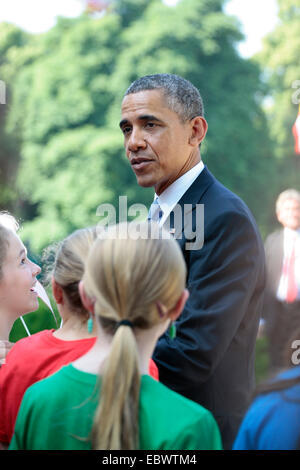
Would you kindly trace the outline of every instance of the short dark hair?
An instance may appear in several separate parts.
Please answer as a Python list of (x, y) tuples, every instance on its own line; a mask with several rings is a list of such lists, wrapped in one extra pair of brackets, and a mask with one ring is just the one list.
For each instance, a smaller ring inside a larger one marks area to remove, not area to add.
[(178, 114), (179, 118), (184, 122), (198, 116), (204, 116), (204, 110), (202, 98), (197, 88), (192, 83), (180, 76), (173, 74), (162, 73), (162, 74), (146, 75), (134, 81), (126, 91), (124, 96), (146, 90), (160, 89), (163, 91), (168, 107)]

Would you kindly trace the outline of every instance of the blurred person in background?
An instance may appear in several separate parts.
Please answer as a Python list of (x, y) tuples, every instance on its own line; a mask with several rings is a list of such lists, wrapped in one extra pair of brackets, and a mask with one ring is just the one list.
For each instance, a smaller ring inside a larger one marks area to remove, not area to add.
[(267, 336), (269, 351), (270, 371), (274, 373), (284, 366), (285, 363), (283, 355), (285, 346), (289, 338), (300, 325), (300, 192), (294, 189), (287, 189), (278, 196), (276, 203), (276, 213), (277, 219), (283, 228), (275, 231), (267, 237), (265, 244), (267, 279), (263, 311), (263, 334)]

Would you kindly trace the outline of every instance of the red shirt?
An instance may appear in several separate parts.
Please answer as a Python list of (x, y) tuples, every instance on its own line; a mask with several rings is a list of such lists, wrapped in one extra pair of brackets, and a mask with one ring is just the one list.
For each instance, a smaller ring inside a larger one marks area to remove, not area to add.
[[(6, 357), (5, 363), (0, 370), (0, 442), (9, 443), (13, 435), (15, 423), (20, 404), (26, 389), (34, 383), (45, 378), (59, 370), (62, 367), (74, 361), (83, 355), (94, 345), (96, 338), (91, 338), (69, 341), (62, 340), (57, 338), (53, 335), (54, 329), (52, 330), (45, 330), (20, 340), (14, 345)], [(154, 362), (150, 359), (149, 372), (152, 377), (158, 380), (158, 370)]]

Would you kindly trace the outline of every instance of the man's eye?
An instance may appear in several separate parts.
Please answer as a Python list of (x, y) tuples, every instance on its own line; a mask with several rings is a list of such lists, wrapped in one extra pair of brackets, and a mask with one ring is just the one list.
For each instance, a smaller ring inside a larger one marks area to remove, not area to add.
[(156, 126), (156, 124), (152, 122), (148, 122), (145, 127), (149, 127), (152, 128)]
[(129, 127), (124, 127), (123, 126), (122, 131), (124, 135), (128, 134), (131, 130), (131, 127), (127, 126)]

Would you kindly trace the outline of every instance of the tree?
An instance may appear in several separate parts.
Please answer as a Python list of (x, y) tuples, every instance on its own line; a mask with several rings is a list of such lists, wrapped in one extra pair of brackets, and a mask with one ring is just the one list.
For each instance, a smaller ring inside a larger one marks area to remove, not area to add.
[[(183, 0), (174, 8), (170, 8), (158, 1), (152, 1), (141, 19), (122, 32), (123, 53), (119, 55), (112, 82), (116, 102), (111, 109), (111, 122), (116, 121), (123, 92), (128, 84), (139, 76), (159, 72), (169, 72), (181, 75), (188, 79), (198, 87), (203, 97), (208, 123), (208, 133), (202, 148), (202, 155), (205, 162), (220, 180), (244, 199), (253, 211), (264, 232), (270, 203), (271, 194), (266, 183), (267, 178), (270, 185), (275, 178), (274, 166), (266, 119), (261, 107), (264, 90), (260, 80), (260, 68), (252, 61), (241, 58), (236, 51), (235, 45), (242, 37), (234, 18), (226, 16), (222, 9), (224, 0)], [(267, 206), (262, 206), (262, 198)]]
[(112, 6), (113, 10), (119, 17), (121, 22), (122, 28), (126, 28), (130, 25), (135, 21), (140, 19), (151, 2), (148, 0), (112, 0)]
[(20, 29), (8, 23), (0, 23), (0, 74), (1, 86), (0, 107), (0, 201), (0, 209), (11, 210), (14, 205), (14, 201), (16, 196), (15, 180), (18, 166), (19, 156), (17, 139), (11, 139), (6, 130), (6, 124), (11, 98), (11, 93), (13, 74), (16, 70), (16, 64), (12, 65), (11, 58), (17, 56), (28, 40), (28, 35)]
[(274, 31), (267, 35), (263, 43), (263, 51), (255, 58), (264, 69), (264, 77), (269, 86), (272, 103), (267, 112), (271, 138), (274, 144), (274, 153), (277, 159), (277, 166), (280, 179), (278, 190), (283, 190), (290, 186), (299, 187), (300, 156), (294, 153), (294, 139), (292, 133), (292, 127), (296, 119), (300, 98), (300, 67), (299, 58), (300, 40), (299, 36), (300, 20), (300, 0), (278, 0), (279, 10), (279, 22)]
[(55, 27), (45, 34), (34, 37), (23, 56), (27, 58), (18, 72), (14, 82), (13, 97), (9, 118), (9, 132), (21, 138), (21, 163), (18, 180), (21, 201), (30, 207), (31, 212), (24, 226), (24, 237), (29, 239), (33, 250), (38, 251), (54, 240), (62, 238), (75, 228), (98, 223), (96, 211), (99, 204), (108, 202), (118, 207), (118, 195), (128, 195), (128, 204), (139, 202), (150, 205), (154, 191), (139, 188), (124, 155), (121, 133), (118, 128), (121, 100), (126, 89), (135, 78), (148, 73), (165, 72), (177, 73), (189, 79), (199, 88), (204, 100), (209, 128), (207, 139), (201, 148), (204, 160), (221, 181), (244, 198), (263, 226), (265, 214), (261, 207), (262, 196), (266, 200), (269, 194), (265, 182), (267, 173), (269, 184), (272, 180), (272, 160), (264, 115), (260, 107), (260, 98), (263, 93), (260, 82), (258, 65), (239, 57), (234, 45), (242, 37), (234, 18), (226, 16), (222, 11), (224, 0), (181, 0), (176, 7), (168, 7), (159, 0), (133, 2), (116, 0), (100, 19), (85, 15), (75, 19), (60, 19)]

